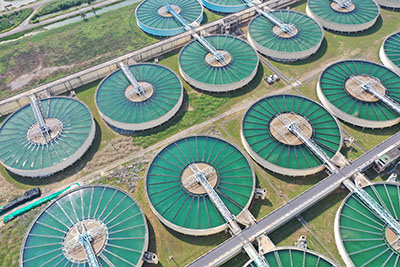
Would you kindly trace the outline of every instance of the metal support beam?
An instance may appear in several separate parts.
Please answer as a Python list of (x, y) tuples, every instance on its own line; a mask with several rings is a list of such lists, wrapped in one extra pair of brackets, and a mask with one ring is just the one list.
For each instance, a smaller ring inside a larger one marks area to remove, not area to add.
[(399, 239), (400, 237), (400, 228), (399, 224), (393, 217), (390, 213), (374, 200), (364, 189), (360, 188), (357, 187), (354, 183), (347, 179), (344, 183), (346, 187), (347, 187), (358, 196), (361, 201), (365, 203), (372, 213), (375, 215), (391, 229), (395, 232)]
[(285, 126), (289, 132), (290, 132), (298, 138), (324, 163), (331, 173), (334, 173), (338, 171), (338, 168), (331, 162), (329, 157), (312, 139), (308, 138), (298, 126), (299, 122), (296, 120), (294, 121), (290, 119), (290, 118), (286, 116), (282, 116), (283, 114), (282, 115), (278, 117)]
[(86, 230), (82, 220), (80, 224), (82, 228), (81, 232), (79, 229), (79, 226), (77, 226), (78, 235), (79, 241), (85, 252), (87, 257), (87, 261), (90, 267), (100, 267), (100, 264), (98, 260), (94, 251), (91, 243), (92, 239), (91, 237)]
[[(203, 187), (213, 203), (224, 218), (228, 224), (233, 234), (238, 235), (243, 241), (243, 248), (254, 261), (258, 267), (266, 267), (268, 266), (265, 261), (263, 257), (258, 254), (252, 243), (247, 240), (243, 239), (243, 238), (240, 234), (241, 230), (238, 224), (236, 223), (234, 215), (228, 209), (214, 189), (208, 181), (206, 174), (198, 167), (196, 163), (191, 163), (189, 167), (193, 173), (194, 176), (198, 183)], [(193, 179), (186, 179), (190, 181)]]
[(331, 0), (337, 4), (341, 7), (346, 9), (350, 9), (350, 4), (352, 3), (351, 0)]
[(400, 107), (399, 103), (398, 103), (387, 95), (380, 92), (374, 86), (376, 82), (367, 81), (363, 81), (363, 80), (355, 76), (354, 76), (350, 78), (353, 79), (360, 86), (362, 90), (368, 92), (381, 101), (387, 106), (397, 113), (398, 114), (400, 114)]
[[(296, 35), (295, 34), (293, 30), (292, 25), (285, 23), (284, 23), (278, 19), (278, 18), (267, 12), (258, 8), (257, 8), (256, 12), (261, 15), (263, 16), (270, 21), (280, 28), (280, 30), (292, 36)], [(241, 0), (245, 3), (250, 7), (257, 6), (257, 5), (250, 0)]]
[[(216, 50), (213, 45), (208, 42), (205, 38), (196, 33), (193, 33), (192, 36), (205, 48), (213, 55), (215, 59), (224, 64), (226, 64), (226, 61), (224, 55)], [(171, 5), (167, 4), (166, 6), (166, 10), (188, 31), (192, 29), (192, 26), (189, 25), (182, 16), (175, 12), (175, 11)]]
[(189, 167), (195, 176), (195, 177), (198, 183), (199, 182), (206, 192), (208, 196), (209, 196), (213, 203), (224, 218), (226, 222), (230, 225), (231, 222), (235, 220), (233, 215), (226, 206), (221, 199), (209, 182), (204, 172), (200, 170), (201, 169), (197, 166), (198, 165), (194, 163), (189, 165)]
[(45, 139), (46, 141), (48, 136), (51, 140), (48, 126), (45, 122), (38, 100), (35, 95), (32, 95), (28, 98), (30, 98), (30, 104), (37, 122), (39, 126), (40, 131), (44, 139)]
[(126, 77), (132, 85), (133, 86), (135, 91), (138, 96), (142, 96), (145, 95), (145, 92), (143, 88), (132, 74), (129, 69), (129, 68), (125, 63), (121, 62), (119, 62), (118, 65), (123, 72)]

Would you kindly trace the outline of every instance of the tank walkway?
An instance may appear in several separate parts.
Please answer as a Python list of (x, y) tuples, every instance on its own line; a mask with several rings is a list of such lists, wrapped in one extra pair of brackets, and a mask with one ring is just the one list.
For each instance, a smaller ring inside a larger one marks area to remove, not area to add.
[(397, 146), (400, 145), (400, 131), (374, 148), (364, 154), (347, 166), (324, 179), (306, 191), (277, 209), (260, 220), (255, 224), (245, 229), (241, 233), (241, 239), (237, 236), (232, 237), (188, 265), (192, 267), (203, 266), (217, 266), (223, 263), (239, 253), (242, 249), (242, 237), (250, 241), (254, 240), (263, 233), (268, 234), (280, 227), (293, 218), (306, 210), (321, 200), (336, 189), (347, 179), (358, 172), (362, 171), (373, 163), (378, 158), (380, 154), (384, 153)]

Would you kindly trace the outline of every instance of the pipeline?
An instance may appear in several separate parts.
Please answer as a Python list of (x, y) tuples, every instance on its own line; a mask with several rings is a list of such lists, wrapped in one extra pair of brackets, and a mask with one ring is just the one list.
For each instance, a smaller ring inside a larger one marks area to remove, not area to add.
[(51, 194), (38, 200), (7, 215), (3, 218), (3, 222), (6, 223), (23, 214), (35, 208), (56, 198), (65, 192), (69, 191), (81, 186), (83, 184), (79, 183), (75, 183), (61, 190)]

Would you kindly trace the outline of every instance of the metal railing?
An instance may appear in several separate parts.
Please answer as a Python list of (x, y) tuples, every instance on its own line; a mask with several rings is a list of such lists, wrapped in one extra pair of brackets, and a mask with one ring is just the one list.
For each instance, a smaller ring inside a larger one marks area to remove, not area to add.
[(138, 96), (142, 96), (146, 93), (145, 92), (143, 88), (132, 74), (128, 66), (124, 63), (123, 62), (119, 62), (118, 65), (123, 72), (126, 77), (132, 85), (133, 86), (135, 91)]
[[(312, 139), (307, 137), (303, 132), (298, 125), (301, 123), (297, 120), (293, 120), (283, 114), (279, 116), (278, 117), (287, 129), (290, 132), (298, 138), (321, 160), (332, 173), (336, 172), (338, 169), (334, 164), (330, 162), (330, 158)], [(312, 131), (312, 128), (308, 130)]]
[(351, 0), (331, 0), (334, 2), (339, 5), (339, 6), (343, 8), (348, 9), (350, 8), (350, 4), (352, 3)]
[[(205, 38), (200, 35), (196, 33), (193, 33), (192, 36), (205, 48), (212, 54), (215, 59), (224, 64), (226, 63), (224, 55), (216, 50), (214, 46), (208, 42)], [(192, 26), (189, 25), (182, 16), (175, 12), (175, 11), (171, 5), (167, 4), (166, 6), (166, 10), (188, 31), (192, 29)]]
[(213, 203), (224, 218), (227, 223), (231, 226), (230, 223), (234, 220), (234, 216), (232, 214), (223, 202), (219, 196), (209, 182), (206, 176), (195, 163), (191, 163), (189, 167), (193, 173), (197, 181), (199, 182), (206, 192), (208, 196), (209, 196)]
[[(289, 24), (283, 22), (273, 15), (261, 9), (257, 9), (256, 12), (261, 15), (263, 16), (270, 21), (280, 28), (280, 30), (292, 36), (296, 35), (295, 34), (293, 30), (293, 26)], [(257, 6), (257, 5), (250, 0), (241, 0), (244, 2), (250, 7)]]
[(375, 215), (389, 227), (397, 236), (399, 240), (400, 237), (400, 229), (399, 224), (393, 217), (390, 213), (375, 201), (364, 189), (360, 188), (357, 187), (354, 183), (350, 181), (345, 181), (345, 185), (357, 195), (361, 201), (365, 203), (372, 213)]
[(51, 139), (50, 137), (49, 128), (44, 119), (41, 108), (40, 109), (39, 103), (35, 95), (32, 95), (28, 98), (30, 98), (30, 104), (37, 122), (41, 133), (44, 140), (47, 140), (47, 136), (48, 137)]
[(375, 78), (373, 82), (369, 81), (371, 80), (365, 81), (358, 77), (354, 76), (353, 76), (349, 79), (352, 79), (359, 85), (361, 89), (367, 92), (368, 92), (381, 101), (387, 106), (393, 110), (397, 113), (400, 114), (400, 107), (399, 103), (398, 103), (387, 95), (380, 92), (376, 89), (375, 84), (379, 82), (379, 80), (375, 80)]
[(81, 244), (84, 250), (87, 257), (87, 260), (90, 267), (100, 267), (100, 265), (93, 248), (91, 243), (92, 239), (91, 237), (86, 230), (84, 225), (82, 220), (80, 224), (82, 228), (82, 231), (79, 230), (79, 227), (77, 227), (79, 241)]

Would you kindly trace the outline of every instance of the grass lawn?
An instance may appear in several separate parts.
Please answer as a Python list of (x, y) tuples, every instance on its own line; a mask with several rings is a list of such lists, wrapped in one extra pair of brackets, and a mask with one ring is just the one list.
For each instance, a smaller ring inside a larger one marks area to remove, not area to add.
[(16, 27), (22, 23), (26, 18), (30, 16), (30, 15), (33, 11), (34, 10), (30, 8), (27, 8), (9, 13), (2, 15), (0, 15), (0, 33), (8, 31)]
[[(132, 5), (89, 18), (84, 21), (74, 23), (61, 27), (49, 30), (11, 42), (0, 45), (0, 98), (3, 98), (27, 89), (94, 65), (157, 41), (158, 40), (145, 34), (136, 25), (134, 13), (137, 4)], [(18, 82), (13, 83), (14, 88), (21, 86), (24, 89), (11, 91), (10, 82), (18, 77)]]

